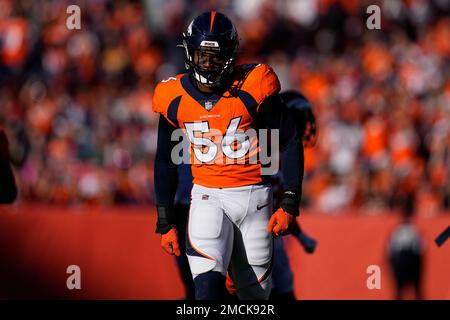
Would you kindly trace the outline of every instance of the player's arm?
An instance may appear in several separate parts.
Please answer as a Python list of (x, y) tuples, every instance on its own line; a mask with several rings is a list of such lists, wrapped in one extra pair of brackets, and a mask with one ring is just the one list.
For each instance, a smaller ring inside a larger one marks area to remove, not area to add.
[(283, 234), (288, 228), (290, 224), (299, 213), (299, 208), (301, 197), (301, 192), (304, 169), (304, 160), (302, 138), (302, 124), (298, 113), (292, 108), (288, 108), (277, 93), (265, 99), (259, 108), (258, 121), (258, 126), (273, 129), (278, 129), (280, 138), (280, 148), (282, 152), (281, 169), (284, 178), (283, 185), (283, 193), (280, 207), (274, 214), (269, 222), (268, 231), (277, 234)]
[(173, 205), (178, 182), (178, 178), (177, 165), (172, 162), (171, 155), (172, 150), (176, 142), (171, 140), (172, 133), (176, 128), (170, 124), (164, 116), (160, 115), (158, 130), (157, 148), (154, 165), (154, 185), (156, 197), (157, 215), (157, 220), (156, 233), (161, 233), (161, 244), (164, 250), (170, 254), (180, 255), (176, 230), (174, 225), (175, 221)]
[(17, 189), (13, 172), (10, 163), (9, 150), (7, 137), (4, 131), (0, 128), (0, 182), (0, 204), (9, 204), (15, 201), (17, 194)]

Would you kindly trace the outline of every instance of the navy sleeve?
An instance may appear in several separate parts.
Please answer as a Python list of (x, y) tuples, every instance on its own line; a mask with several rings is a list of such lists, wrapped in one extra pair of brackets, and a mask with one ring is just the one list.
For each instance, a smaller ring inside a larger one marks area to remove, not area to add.
[(304, 159), (302, 139), (302, 130), (303, 122), (300, 115), (293, 108), (288, 108), (279, 95), (277, 94), (266, 99), (260, 107), (259, 116), (257, 120), (259, 128), (279, 129), (281, 156), (281, 170), (283, 177), (283, 189), (286, 191), (293, 191), (297, 193), (301, 196), (301, 189), (304, 172)]
[(284, 190), (288, 190), (298, 192), (299, 199), (301, 199), (302, 189), (302, 184), (304, 173), (304, 154), (303, 145), (301, 139), (296, 138), (292, 138), (286, 147), (281, 157), (281, 170), (284, 178), (283, 183)]
[(172, 133), (176, 128), (171, 125), (161, 114), (160, 116), (158, 130), (157, 148), (154, 165), (154, 185), (157, 205), (169, 207), (173, 206), (175, 196), (178, 183), (178, 178), (177, 165), (172, 162), (171, 155), (172, 149), (178, 143), (175, 141), (171, 141), (171, 137)]
[(191, 192), (193, 185), (193, 180), (191, 166), (190, 164), (183, 164), (178, 165), (178, 185), (175, 198), (175, 203), (177, 204), (190, 205)]

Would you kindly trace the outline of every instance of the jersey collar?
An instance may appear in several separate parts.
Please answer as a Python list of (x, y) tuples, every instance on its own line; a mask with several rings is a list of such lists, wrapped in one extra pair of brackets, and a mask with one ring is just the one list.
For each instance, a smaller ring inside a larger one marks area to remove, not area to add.
[(187, 73), (182, 76), (181, 81), (182, 86), (187, 93), (203, 107), (208, 111), (210, 111), (220, 99), (222, 96), (216, 93), (209, 93), (211, 94), (204, 93), (197, 89), (193, 84), (188, 73)]

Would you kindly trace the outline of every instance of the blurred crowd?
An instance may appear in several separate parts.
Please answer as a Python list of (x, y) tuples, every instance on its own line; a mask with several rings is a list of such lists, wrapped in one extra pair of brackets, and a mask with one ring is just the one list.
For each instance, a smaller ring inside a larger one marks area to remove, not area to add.
[[(316, 148), (306, 150), (305, 179), (303, 194), (304, 207), (331, 213), (342, 212), (349, 208), (362, 208), (366, 212), (378, 212), (408, 203), (425, 215), (432, 215), (450, 209), (450, 5), (448, 0), (359, 1), (353, 0), (219, 0), (213, 2), (216, 8), (229, 16), (236, 24), (241, 41), (238, 63), (268, 62), (279, 75), (283, 90), (299, 89), (311, 100), (318, 123), (319, 135)], [(156, 0), (130, 1), (0, 0), (0, 126), (5, 127), (10, 140), (12, 157), (20, 190), (20, 201), (39, 201), (64, 204), (85, 202), (108, 204), (150, 204), (154, 202), (152, 164), (156, 145), (157, 115), (152, 112), (151, 102), (154, 85), (159, 81), (184, 70), (184, 53), (176, 46), (187, 23), (198, 14), (211, 9), (211, 1), (189, 0)], [(69, 30), (66, 25), (67, 7), (74, 4), (81, 7), (81, 30)], [(366, 25), (368, 6), (374, 4), (381, 8), (381, 30), (369, 30)]]

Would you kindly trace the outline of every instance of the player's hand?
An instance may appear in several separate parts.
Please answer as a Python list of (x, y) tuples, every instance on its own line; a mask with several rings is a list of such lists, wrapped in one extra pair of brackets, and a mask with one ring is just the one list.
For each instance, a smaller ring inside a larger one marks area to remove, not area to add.
[(294, 220), (294, 216), (288, 213), (281, 208), (279, 208), (271, 217), (268, 224), (268, 228), (267, 229), (268, 233), (273, 233), (278, 236), (279, 235), (285, 235), (288, 230), (290, 225)]
[(227, 273), (225, 285), (226, 285), (226, 288), (230, 295), (235, 295), (236, 293), (236, 288), (233, 281), (228, 273)]
[(317, 240), (316, 240), (309, 236), (304, 233), (300, 233), (298, 236), (298, 238), (301, 244), (304, 249), (308, 254), (312, 254), (315, 250), (317, 245)]
[(173, 227), (166, 233), (161, 235), (161, 245), (162, 247), (168, 254), (173, 255), (180, 256), (180, 251), (178, 242), (178, 238), (176, 229)]

